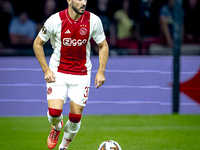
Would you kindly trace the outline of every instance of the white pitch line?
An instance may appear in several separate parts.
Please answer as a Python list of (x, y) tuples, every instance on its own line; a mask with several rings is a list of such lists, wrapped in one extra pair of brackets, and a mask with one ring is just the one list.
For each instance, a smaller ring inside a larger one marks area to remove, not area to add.
[[(153, 131), (168, 130), (190, 130), (188, 131), (194, 130), (192, 131), (200, 130), (200, 125), (198, 126), (143, 126), (145, 127), (137, 126), (126, 126), (128, 127), (120, 126), (116, 127), (114, 126), (110, 126), (95, 128), (96, 130), (107, 131), (116, 131), (120, 130), (133, 131), (133, 132), (136, 131), (136, 133), (139, 129), (141, 131), (143, 130), (148, 131), (153, 130), (151, 131), (155, 130)], [(84, 127), (81, 128), (84, 129), (84, 128), (88, 130), (88, 128)], [(94, 130), (91, 127), (89, 128), (92, 130)]]

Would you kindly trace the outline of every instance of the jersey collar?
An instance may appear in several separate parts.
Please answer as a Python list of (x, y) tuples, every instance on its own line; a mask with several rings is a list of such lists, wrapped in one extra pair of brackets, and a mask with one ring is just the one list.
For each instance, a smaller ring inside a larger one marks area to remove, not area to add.
[(84, 17), (84, 13), (78, 20), (74, 20), (69, 16), (68, 11), (68, 7), (65, 12), (67, 18), (70, 23), (72, 24), (76, 22), (82, 22)]

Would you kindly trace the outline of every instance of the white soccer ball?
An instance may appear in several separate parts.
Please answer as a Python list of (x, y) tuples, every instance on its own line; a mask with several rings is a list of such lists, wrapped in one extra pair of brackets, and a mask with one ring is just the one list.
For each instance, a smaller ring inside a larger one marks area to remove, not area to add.
[(112, 140), (107, 140), (109, 141), (103, 141), (105, 142), (101, 143), (98, 149), (99, 150), (122, 150), (120, 146), (117, 142)]

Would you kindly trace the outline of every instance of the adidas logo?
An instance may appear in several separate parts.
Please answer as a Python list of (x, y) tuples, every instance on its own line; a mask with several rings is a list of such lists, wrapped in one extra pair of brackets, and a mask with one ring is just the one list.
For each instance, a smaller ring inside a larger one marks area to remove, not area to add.
[(67, 34), (71, 34), (70, 30), (69, 29), (64, 33)]

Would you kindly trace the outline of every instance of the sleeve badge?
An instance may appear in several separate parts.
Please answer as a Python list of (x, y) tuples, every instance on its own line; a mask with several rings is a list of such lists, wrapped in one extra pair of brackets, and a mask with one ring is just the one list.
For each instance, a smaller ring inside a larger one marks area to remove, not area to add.
[(47, 33), (47, 30), (45, 26), (43, 26), (42, 29), (42, 33), (45, 34)]

